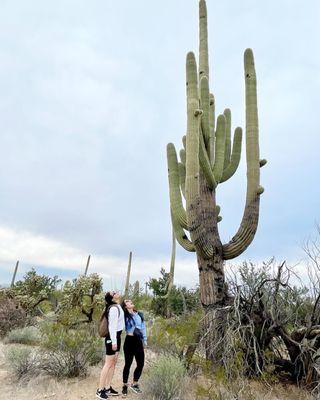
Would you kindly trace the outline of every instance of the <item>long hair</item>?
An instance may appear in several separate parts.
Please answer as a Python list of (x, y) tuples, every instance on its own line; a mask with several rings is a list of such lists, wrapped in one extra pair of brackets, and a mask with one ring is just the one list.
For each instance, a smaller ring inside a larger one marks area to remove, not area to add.
[(106, 292), (105, 297), (105, 302), (106, 304), (104, 313), (105, 313), (106, 316), (109, 307), (114, 304), (118, 304), (113, 300), (113, 293), (112, 295), (110, 291)]
[[(121, 306), (124, 312), (124, 316), (126, 322), (126, 320), (131, 320), (133, 319), (133, 315), (129, 312), (126, 306), (126, 300), (123, 300), (121, 304)], [(133, 311), (136, 313), (138, 313), (142, 320), (143, 323), (143, 316), (139, 311), (134, 308)]]

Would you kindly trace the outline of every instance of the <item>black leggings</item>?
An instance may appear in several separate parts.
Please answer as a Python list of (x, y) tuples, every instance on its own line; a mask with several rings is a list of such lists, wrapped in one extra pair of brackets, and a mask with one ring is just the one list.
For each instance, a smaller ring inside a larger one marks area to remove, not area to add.
[(134, 382), (138, 382), (142, 372), (144, 365), (144, 357), (145, 359), (143, 343), (140, 338), (136, 336), (131, 336), (127, 335), (125, 339), (124, 346), (123, 346), (125, 361), (125, 365), (123, 371), (123, 383), (127, 384), (130, 370), (134, 357), (135, 358), (137, 365), (134, 371)]

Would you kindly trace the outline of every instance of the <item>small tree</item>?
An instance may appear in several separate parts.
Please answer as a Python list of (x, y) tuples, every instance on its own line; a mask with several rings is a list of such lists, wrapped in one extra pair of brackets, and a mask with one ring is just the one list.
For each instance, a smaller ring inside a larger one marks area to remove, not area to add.
[(37, 307), (42, 303), (46, 301), (51, 301), (58, 284), (61, 280), (57, 276), (51, 277), (44, 275), (40, 275), (36, 273), (35, 269), (32, 269), (26, 273), (23, 280), (17, 281), (14, 285), (9, 291), (11, 296), (15, 298), (27, 312), (29, 314), (33, 315), (37, 313)]
[(65, 324), (71, 324), (71, 325), (83, 323), (91, 323), (94, 318), (94, 314), (102, 310), (104, 302), (102, 294), (103, 286), (102, 279), (99, 275), (94, 273), (88, 276), (82, 275), (72, 281), (67, 281), (64, 285), (61, 295), (61, 299), (58, 310), (58, 317), (59, 321)]
[(168, 317), (168, 308), (172, 315), (179, 315), (199, 309), (200, 305), (199, 298), (199, 289), (191, 290), (184, 287), (178, 287), (173, 284), (168, 295), (168, 282), (170, 282), (170, 273), (167, 273), (163, 267), (160, 271), (161, 276), (158, 279), (154, 278), (150, 279), (147, 286), (152, 290), (153, 296), (151, 304), (151, 309), (156, 315), (160, 315), (164, 317)]

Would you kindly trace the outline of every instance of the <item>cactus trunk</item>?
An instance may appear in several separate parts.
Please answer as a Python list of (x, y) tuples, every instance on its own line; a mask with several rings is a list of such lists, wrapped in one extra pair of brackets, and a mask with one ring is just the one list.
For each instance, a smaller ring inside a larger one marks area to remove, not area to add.
[(208, 308), (213, 308), (223, 306), (227, 304), (229, 299), (226, 285), (225, 281), (224, 268), (224, 261), (220, 255), (216, 253), (212, 258), (208, 259), (204, 259), (200, 254), (197, 258), (199, 272), (200, 292), (200, 298), (202, 305), (205, 310)]

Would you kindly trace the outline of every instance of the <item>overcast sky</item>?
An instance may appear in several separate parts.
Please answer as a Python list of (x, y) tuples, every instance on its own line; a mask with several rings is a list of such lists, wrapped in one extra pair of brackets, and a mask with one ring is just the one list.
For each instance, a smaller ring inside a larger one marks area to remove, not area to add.
[[(145, 280), (158, 274), (161, 266), (169, 268), (171, 235), (165, 146), (170, 140), (179, 146), (186, 128), (185, 73), (185, 55), (198, 49), (198, 0), (94, 0), (90, 1), (78, 0), (1, 0), (0, 10), (0, 284), (9, 284), (16, 259), (20, 260), (18, 279), (33, 265), (40, 273), (57, 274), (66, 280), (84, 270), (87, 255), (92, 254), (91, 272), (103, 273), (105, 287), (122, 288), (129, 250), (133, 251), (133, 279)], [(320, 99), (320, 3), (316, 0), (222, 1), (208, 0), (211, 88), (216, 98), (217, 113), (229, 106), (232, 111), (233, 126), (244, 126), (243, 52), (248, 46), (254, 50), (257, 71), (261, 158), (266, 158), (269, 164), (261, 170), (261, 183), (265, 188), (261, 203), (261, 217), (257, 234), (251, 246), (234, 264), (244, 259), (259, 261), (275, 256), (295, 263), (304, 259), (301, 243), (314, 233), (314, 222), (320, 219), (319, 149), (320, 145), (319, 111)], [(232, 179), (218, 188), (218, 201), (222, 209), (221, 236), (225, 242), (235, 234), (242, 216), (246, 187), (245, 158), (243, 153), (240, 168)], [(178, 249), (176, 283), (195, 287), (198, 277), (195, 255)]]

